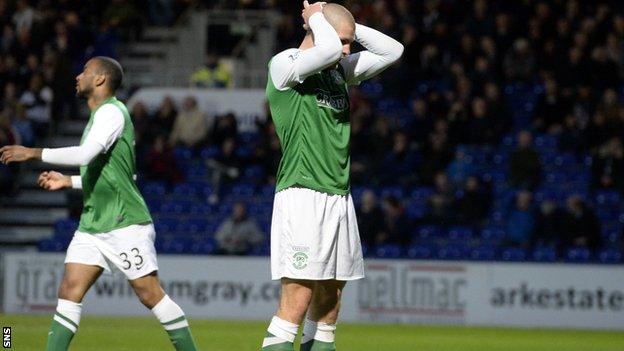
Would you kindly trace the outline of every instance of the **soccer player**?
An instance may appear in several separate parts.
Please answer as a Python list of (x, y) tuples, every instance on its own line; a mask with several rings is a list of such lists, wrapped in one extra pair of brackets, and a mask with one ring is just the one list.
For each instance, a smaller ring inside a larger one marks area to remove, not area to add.
[(6, 164), (34, 159), (57, 165), (80, 166), (80, 176), (68, 176), (52, 171), (42, 173), (38, 180), (39, 185), (51, 191), (67, 188), (83, 189), (84, 205), (78, 228), (67, 250), (64, 276), (58, 292), (58, 304), (48, 335), (46, 351), (67, 350), (80, 322), (82, 306), (81, 301), (88, 290), (104, 270), (110, 271), (110, 262), (124, 273), (142, 303), (151, 310), (163, 326), (176, 350), (197, 350), (183, 311), (162, 289), (158, 281), (156, 253), (154, 245), (155, 232), (149, 211), (135, 183), (134, 177), (136, 172), (134, 128), (125, 105), (114, 96), (124, 76), (119, 62), (107, 57), (96, 57), (87, 62), (82, 73), (76, 79), (77, 96), (86, 99), (91, 115), (79, 146), (51, 149), (26, 148), (18, 145), (6, 146), (0, 149), (0, 161)]
[[(281, 279), (281, 295), (277, 314), (272, 318), (261, 350), (270, 351), (294, 350), (293, 342), (299, 327), (307, 313), (300, 350), (335, 350), (335, 332), (341, 293), (347, 281), (364, 278), (362, 252), (353, 203), (349, 191), (349, 166), (350, 112), (348, 88), (381, 72), (401, 56), (404, 47), (399, 42), (375, 30), (355, 23), (352, 14), (343, 6), (318, 2), (311, 5), (304, 0), (302, 14), (307, 32), (299, 48), (288, 49), (274, 56), (269, 64), (269, 75), (266, 92), (283, 153), (278, 172), (271, 231), (271, 263), (272, 279)], [(350, 55), (350, 45), (355, 40), (367, 50)]]

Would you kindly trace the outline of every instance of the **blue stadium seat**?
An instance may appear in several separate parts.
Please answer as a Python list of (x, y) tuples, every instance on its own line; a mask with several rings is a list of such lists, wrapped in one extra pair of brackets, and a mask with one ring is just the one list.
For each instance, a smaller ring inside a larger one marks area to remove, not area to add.
[(555, 262), (557, 258), (557, 253), (554, 247), (536, 247), (533, 251), (532, 255), (532, 259), (537, 262)]
[(494, 246), (488, 245), (482, 245), (470, 251), (470, 259), (472, 260), (483, 261), (492, 261), (496, 259), (496, 249)]
[(598, 258), (601, 263), (612, 264), (617, 264), (622, 262), (622, 252), (614, 248), (608, 248), (601, 250), (598, 254)]
[(201, 159), (205, 160), (214, 158), (220, 154), (220, 151), (218, 147), (214, 146), (211, 147), (202, 149), (200, 153), (200, 155)]
[(526, 251), (523, 249), (510, 247), (512, 248), (507, 248), (503, 250), (501, 254), (501, 258), (503, 261), (516, 262), (521, 261), (525, 261), (526, 257)]
[(78, 227), (78, 221), (72, 218), (63, 219), (59, 220), (55, 223), (54, 230), (54, 237), (60, 239), (64, 239), (73, 237), (73, 235)]
[(381, 245), (376, 247), (375, 251), (376, 257), (381, 258), (398, 258), (401, 256), (402, 252), (400, 245), (392, 244), (384, 244), (386, 245)]
[(195, 197), (198, 195), (197, 188), (192, 184), (186, 183), (182, 183), (175, 186), (174, 187), (172, 191), (172, 195), (178, 198), (182, 199), (186, 199)]
[(214, 240), (208, 237), (193, 239), (188, 248), (188, 252), (192, 254), (197, 254), (208, 255), (214, 253), (216, 250), (217, 246)]
[(62, 252), (66, 250), (69, 244), (69, 241), (60, 239), (52, 238), (54, 239), (44, 239), (39, 242), (38, 247), (39, 251), (46, 252)]
[(407, 256), (412, 259), (432, 259), (436, 258), (437, 249), (438, 249), (435, 245), (431, 244), (428, 245), (424, 244), (414, 244), (409, 246), (407, 252)]
[(432, 188), (428, 187), (418, 187), (413, 190), (411, 194), (411, 197), (416, 200), (425, 200), (429, 198), (433, 193), (434, 191)]
[(601, 190), (596, 192), (595, 199), (596, 204), (601, 205), (605, 205), (614, 206), (619, 205), (621, 201), (621, 197), (619, 192), (614, 190)]
[(172, 232), (176, 230), (176, 229), (180, 224), (180, 223), (179, 219), (170, 217), (169, 218), (165, 217), (161, 217), (154, 220), (154, 224), (155, 230), (157, 233), (164, 232)]
[(590, 261), (591, 257), (591, 253), (589, 249), (585, 247), (571, 247), (566, 251), (566, 255), (565, 257), (567, 262), (574, 263), (586, 263)]
[(487, 241), (497, 241), (501, 240), (505, 237), (505, 233), (504, 229), (495, 227), (487, 227), (481, 230), (481, 238)]
[(460, 226), (456, 226), (451, 228), (448, 232), (448, 235), (449, 239), (454, 240), (466, 241), (470, 240), (473, 236), (473, 230), (469, 227)]
[(258, 245), (256, 245), (251, 249), (250, 254), (256, 256), (269, 256), (270, 254), (270, 244), (269, 242), (265, 242)]
[(450, 244), (441, 247), (437, 253), (437, 258), (444, 260), (462, 260), (468, 257), (469, 246), (464, 244)]
[(418, 237), (422, 239), (433, 238), (438, 238), (443, 236), (443, 232), (441, 228), (441, 227), (434, 225), (424, 225), (426, 226), (422, 226), (418, 227), (417, 232)]
[(173, 153), (177, 161), (178, 160), (184, 162), (192, 159), (192, 151), (190, 148), (183, 146), (177, 146), (173, 149)]
[(191, 242), (190, 238), (175, 237), (166, 237), (161, 240), (156, 240), (156, 247), (158, 252), (169, 254), (181, 254), (186, 252), (190, 247)]
[(147, 196), (160, 197), (164, 196), (166, 192), (166, 188), (164, 182), (147, 182), (143, 183), (141, 191), (144, 196)]

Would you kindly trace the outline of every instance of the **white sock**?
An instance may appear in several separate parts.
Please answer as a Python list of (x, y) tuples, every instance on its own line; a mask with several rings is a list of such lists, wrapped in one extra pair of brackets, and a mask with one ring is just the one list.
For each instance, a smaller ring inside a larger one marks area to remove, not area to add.
[(304, 324), (303, 332), (301, 342), (301, 344), (304, 344), (312, 340), (313, 340), (317, 330), (317, 322), (315, 322), (307, 318), (306, 317)]
[(336, 324), (329, 324), (321, 322), (317, 322), (317, 329), (314, 338), (316, 340), (329, 343), (333, 343), (335, 340), (335, 336)]
[(56, 312), (53, 319), (70, 330), (74, 333), (76, 333), (80, 320), (81, 316), (82, 304), (78, 303), (68, 300), (62, 299), (58, 299), (58, 302)]
[(263, 342), (263, 347), (265, 347), (276, 344), (280, 344), (286, 342), (293, 343), (297, 334), (299, 325), (289, 322), (278, 317), (274, 316), (272, 319), (267, 331), (275, 337), (266, 337)]
[(151, 310), (154, 314), (158, 320), (163, 326), (167, 330), (173, 330), (188, 327), (188, 322), (185, 317), (183, 310), (166, 294)]

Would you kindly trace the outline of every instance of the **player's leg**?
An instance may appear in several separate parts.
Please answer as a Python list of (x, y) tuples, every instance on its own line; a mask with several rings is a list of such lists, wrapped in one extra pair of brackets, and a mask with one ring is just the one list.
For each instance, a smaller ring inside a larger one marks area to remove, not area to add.
[(345, 281), (330, 280), (317, 282), (314, 289), (312, 299), (305, 322), (301, 344), (301, 351), (332, 351), (336, 349), (335, 344), (335, 334), (336, 324), (338, 316), (342, 291), (345, 285)]
[(159, 282), (157, 271), (153, 271), (147, 275), (129, 281), (142, 304), (152, 311), (167, 332), (172, 343), (176, 350), (181, 351), (192, 351), (197, 350), (188, 322), (182, 309), (167, 295), (166, 295)]
[(67, 350), (72, 339), (77, 330), (80, 321), (82, 305), (81, 301), (88, 290), (101, 274), (104, 269), (100, 266), (75, 263), (66, 263), (64, 275), (58, 293), (58, 302), (55, 314), (49, 331), (45, 351), (63, 351)]
[(351, 196), (347, 195), (341, 205), (344, 214), (341, 218), (335, 247), (336, 265), (335, 269), (336, 275), (334, 280), (319, 281), (315, 288), (311, 305), (304, 326), (301, 348), (302, 351), (335, 350), (334, 336), (342, 292), (346, 281), (364, 278), (364, 269), (361, 245), (354, 207)]
[(281, 281), (281, 292), (278, 310), (276, 314), (272, 319), (268, 328), (267, 333), (263, 341), (262, 351), (291, 351), (295, 349), (293, 343), (298, 331), (298, 328), (302, 321), (305, 315), (312, 298), (312, 293), (315, 281), (298, 280), (283, 278)]

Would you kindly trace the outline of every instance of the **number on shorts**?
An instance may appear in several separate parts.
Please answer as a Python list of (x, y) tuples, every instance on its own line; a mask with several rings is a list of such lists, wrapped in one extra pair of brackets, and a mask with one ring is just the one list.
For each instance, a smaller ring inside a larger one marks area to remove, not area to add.
[[(138, 248), (133, 248), (130, 250), (134, 255), (134, 259), (135, 257), (134, 263), (136, 270), (140, 269), (144, 261), (143, 257), (140, 254), (140, 252)], [(127, 270), (131, 268), (132, 264), (132, 263), (128, 258), (128, 254), (124, 252), (123, 252), (118, 255), (122, 258), (123, 266), (123, 270)]]

